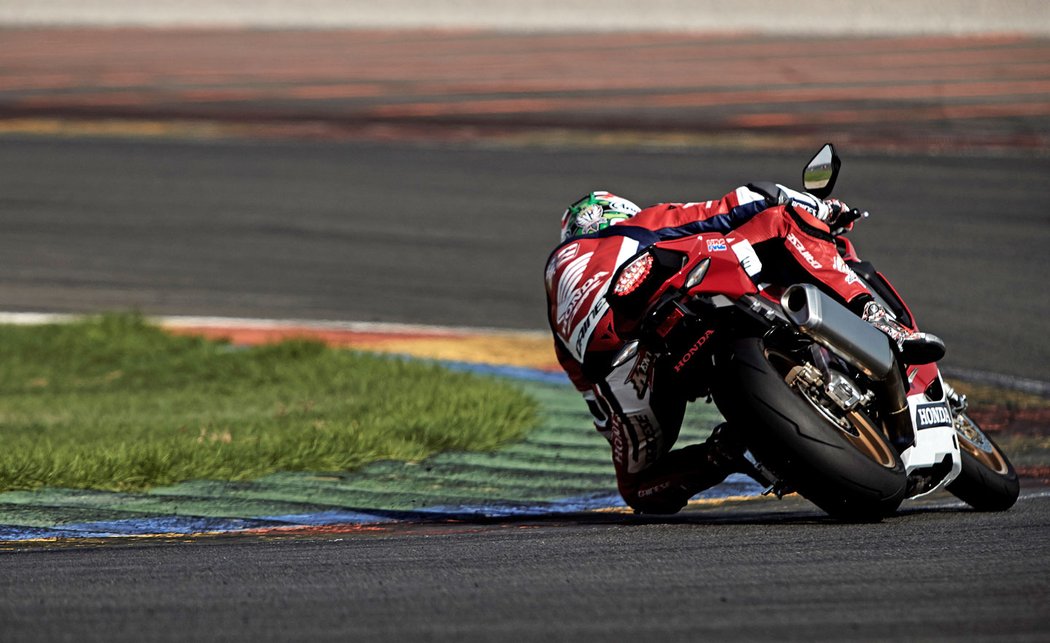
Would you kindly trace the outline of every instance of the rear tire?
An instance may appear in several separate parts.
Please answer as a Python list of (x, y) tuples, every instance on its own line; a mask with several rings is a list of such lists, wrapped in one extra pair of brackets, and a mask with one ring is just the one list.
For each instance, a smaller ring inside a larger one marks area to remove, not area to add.
[(845, 429), (800, 392), (787, 385), (786, 378), (789, 365), (784, 355), (768, 350), (760, 338), (744, 338), (733, 343), (730, 354), (721, 360), (721, 376), (714, 390), (714, 398), (722, 414), (742, 432), (749, 447), (760, 462), (809, 500), (834, 517), (854, 521), (873, 521), (893, 513), (904, 498), (906, 490), (906, 474), (899, 456), (889, 444), (878, 425), (865, 412), (853, 411), (845, 420)]
[(978, 511), (1004, 511), (1013, 506), (1019, 495), (1020, 483), (1015, 469), (995, 442), (965, 413), (958, 413), (955, 418), (955, 425), (958, 436), (962, 461), (962, 471), (958, 476), (946, 489)]

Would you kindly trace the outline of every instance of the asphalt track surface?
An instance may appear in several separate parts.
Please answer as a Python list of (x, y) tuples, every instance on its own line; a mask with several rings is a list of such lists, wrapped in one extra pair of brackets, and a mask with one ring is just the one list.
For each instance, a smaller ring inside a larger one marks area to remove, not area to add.
[(1025, 498), (1005, 514), (979, 514), (944, 503), (874, 525), (844, 525), (827, 521), (799, 501), (763, 501), (684, 514), (664, 521), (595, 514), (536, 520), (419, 525), (292, 538), (233, 538), (81, 544), (60, 548), (0, 552), (0, 632), (5, 640), (437, 640), (695, 641), (700, 640), (1045, 640), (1050, 632), (1050, 500), (1044, 491), (1039, 498)]
[[(984, 515), (954, 508), (911, 514), (876, 525), (847, 526), (829, 523), (804, 503), (731, 507), (651, 525), (621, 518), (563, 517), (534, 523), (446, 524), (289, 540), (236, 539), (18, 550), (2, 554), (2, 630), (22, 639), (159, 639), (416, 638), (437, 640), (510, 638), (596, 640), (620, 635), (690, 641), (705, 633), (720, 639), (1045, 638), (1050, 630), (1048, 523), (1050, 506), (1045, 495), (1024, 501), (1007, 514)], [(534, 328), (542, 323), (541, 269), (561, 205), (589, 186), (603, 185), (642, 200), (716, 194), (752, 176), (797, 176), (799, 155), (695, 150), (688, 152), (522, 149), (406, 145), (17, 139), (0, 146), (6, 231), (0, 240), (7, 271), (0, 297), (16, 308), (80, 311), (134, 306), (150, 312), (310, 317)], [(849, 155), (840, 194), (879, 213), (864, 224), (865, 245), (880, 265), (892, 265), (908, 298), (950, 340), (971, 339), (959, 362), (1010, 373), (1044, 376), (1045, 289), (1040, 278), (1046, 217), (1036, 205), (1046, 167), (1041, 159)], [(905, 190), (920, 214), (902, 215), (898, 206)], [(914, 237), (901, 235), (900, 222), (909, 221)], [(973, 207), (972, 214), (955, 210), (961, 199)]]
[[(807, 153), (713, 149), (666, 151), (596, 147), (582, 149), (281, 141), (262, 142), (8, 138), (0, 148), (0, 205), (4, 212), (0, 300), (9, 311), (82, 312), (134, 308), (151, 313), (402, 322), (541, 330), (545, 327), (542, 266), (557, 237), (558, 219), (564, 206), (592, 187), (608, 189), (642, 203), (713, 198), (753, 179), (771, 179), (797, 185)], [(945, 365), (1050, 381), (1050, 303), (1045, 282), (1045, 256), (1050, 243), (1050, 216), (1042, 205), (1050, 160), (1044, 157), (952, 155), (914, 157), (844, 151), (844, 171), (836, 194), (873, 214), (851, 234), (861, 254), (889, 274), (924, 327), (943, 336), (950, 349)]]

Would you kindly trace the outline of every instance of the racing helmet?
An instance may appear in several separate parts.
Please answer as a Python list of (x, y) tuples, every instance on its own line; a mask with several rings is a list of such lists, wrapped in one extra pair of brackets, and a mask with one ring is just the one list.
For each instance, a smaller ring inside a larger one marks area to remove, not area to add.
[(605, 191), (593, 191), (569, 206), (562, 215), (561, 230), (561, 241), (577, 236), (593, 233), (632, 217), (641, 210), (635, 203)]

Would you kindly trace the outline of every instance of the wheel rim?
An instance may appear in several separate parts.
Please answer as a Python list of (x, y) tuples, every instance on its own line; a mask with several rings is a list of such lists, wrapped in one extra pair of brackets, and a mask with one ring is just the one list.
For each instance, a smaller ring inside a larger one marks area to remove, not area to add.
[(861, 453), (878, 464), (888, 469), (896, 468), (896, 458), (892, 450), (882, 437), (881, 433), (867, 415), (856, 410), (848, 412), (841, 418), (837, 418), (825, 407), (814, 399), (803, 389), (794, 388), (800, 395), (829, 422), (838, 428), (847, 440)]
[(884, 438), (881, 430), (868, 415), (855, 409), (844, 414), (838, 409), (832, 409), (822, 404), (821, 400), (815, 399), (805, 387), (793, 385), (795, 369), (799, 368), (797, 362), (788, 356), (767, 350), (767, 357), (771, 363), (784, 378), (786, 384), (811, 406), (823, 418), (838, 429), (845, 438), (861, 453), (884, 468), (893, 469), (897, 467), (896, 454)]
[(964, 413), (959, 413), (954, 420), (954, 427), (959, 438), (960, 447), (976, 459), (987, 468), (1001, 475), (1007, 474), (1009, 469), (1005, 459), (996, 446), (977, 424)]

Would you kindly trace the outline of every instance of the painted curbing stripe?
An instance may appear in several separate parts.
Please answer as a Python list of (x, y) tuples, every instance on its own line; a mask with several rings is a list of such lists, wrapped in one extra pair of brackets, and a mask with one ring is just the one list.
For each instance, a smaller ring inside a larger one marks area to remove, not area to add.
[[(256, 503), (256, 512), (267, 502), (274, 509), (282, 505), (293, 512), (245, 516), (162, 515), (60, 524), (46, 527), (9, 525), (0, 526), (0, 541), (20, 541), (231, 533), (264, 533), (292, 529), (395, 523), (408, 521), (533, 516), (598, 511), (629, 511), (618, 495), (609, 493), (598, 481), (611, 475), (606, 461), (572, 457), (543, 458), (544, 448), (557, 451), (560, 437), (548, 435), (556, 424), (575, 423), (580, 413), (567, 411), (568, 379), (563, 373), (523, 366), (427, 359), (452, 369), (528, 382), (530, 390), (552, 404), (544, 429), (500, 454), (442, 453), (429, 461), (434, 474), (407, 477), (416, 482), (446, 478), (449, 483), (440, 490), (389, 491), (376, 489), (376, 480), (350, 480), (331, 489), (317, 489), (312, 503), (291, 497), (264, 479), (247, 489), (232, 491), (234, 486), (208, 482), (186, 483), (131, 499), (133, 505), (141, 503), (140, 511), (150, 506), (153, 511), (177, 502), (183, 510), (238, 512), (233, 506), (243, 502), (242, 510)], [(490, 329), (400, 324), (178, 316), (149, 318), (163, 327), (193, 331), (201, 328), (318, 333), (334, 332), (354, 334), (458, 339), (484, 333), (499, 337), (546, 339), (546, 334)], [(763, 490), (747, 477), (738, 474), (699, 495), (690, 505), (723, 502), (726, 498), (756, 498)], [(511, 480), (515, 472), (568, 477), (579, 495), (542, 501), (536, 495), (545, 491), (542, 484), (515, 485)], [(489, 498), (489, 493), (457, 495), (455, 490), (470, 485), (470, 476), (457, 470), (458, 466), (470, 471), (499, 471), (498, 478), (509, 485), (494, 494), (503, 498)], [(369, 494), (373, 501), (395, 507), (407, 496), (422, 504), (429, 499), (440, 504), (405, 508), (322, 508), (325, 500), (346, 506), (349, 494)], [(0, 313), (0, 323), (25, 324), (66, 323), (84, 316), (40, 313)], [(106, 508), (110, 501), (90, 498), (90, 492), (70, 506)], [(306, 508), (312, 505), (320, 511), (295, 513), (296, 505)], [(406, 474), (412, 470), (397, 466), (395, 473)], [(289, 489), (299, 486), (286, 480), (282, 484)], [(25, 497), (25, 506), (33, 506), (32, 497)], [(696, 439), (687, 430), (681, 438)], [(588, 442), (580, 441), (582, 457)], [(556, 395), (540, 391), (561, 391)], [(585, 488), (596, 490), (580, 494)]]
[[(177, 328), (204, 328), (264, 330), (300, 329), (318, 331), (337, 331), (402, 335), (422, 335), (456, 337), (481, 334), (502, 337), (522, 337), (548, 339), (549, 335), (546, 331), (512, 330), (503, 328), (413, 324), (390, 322), (362, 322), (306, 319), (276, 319), (209, 316), (161, 316), (146, 316), (149, 321), (166, 327)], [(27, 325), (66, 323), (92, 316), (90, 313), (80, 314), (32, 312), (0, 312), (0, 324)]]
[[(454, 340), (483, 336), (541, 342), (550, 341), (547, 331), (511, 330), (499, 328), (411, 324), (388, 322), (363, 322), (299, 319), (271, 319), (215, 316), (148, 316), (149, 320), (163, 327), (175, 330), (188, 331), (211, 329), (231, 333), (238, 331), (250, 331), (294, 334), (298, 332), (305, 334), (341, 333), (363, 336), (383, 336), (393, 339), (415, 339), (426, 338)], [(537, 368), (532, 365), (497, 364), (449, 359), (440, 359), (441, 363), (451, 368), (551, 384), (563, 384), (567, 379), (555, 362), (552, 352), (543, 368)], [(1050, 382), (1029, 378), (965, 368), (943, 367), (943, 372), (950, 377), (977, 384), (991, 385), (1050, 398)], [(90, 315), (81, 314), (27, 312), (0, 312), (0, 324), (29, 325), (67, 323)], [(421, 356), (410, 350), (392, 353), (417, 358)]]
[[(555, 355), (552, 342), (547, 333), (501, 329), (388, 323), (323, 321), (294, 319), (273, 320), (245, 318), (163, 316), (147, 317), (148, 321), (175, 334), (191, 334), (213, 339), (223, 339), (239, 345), (257, 345), (297, 338), (315, 339), (337, 347), (453, 363), (457, 362), (532, 369), (510, 376), (541, 381), (558, 382), (562, 372)], [(13, 312), (0, 314), (0, 323), (23, 325), (56, 324), (67, 323), (85, 317), (81, 315)], [(536, 372), (554, 373), (546, 377)]]
[[(399, 517), (366, 513), (334, 511), (316, 514), (302, 514), (262, 517), (250, 520), (180, 517), (87, 523), (48, 528), (0, 526), (0, 542), (52, 542), (71, 539), (113, 538), (217, 535), (232, 533), (273, 534), (288, 531), (330, 527), (350, 528), (389, 525), (429, 519), (448, 520), (522, 518), (592, 512), (605, 513), (631, 513), (618, 496), (606, 494), (570, 499), (547, 506), (500, 506), (454, 505), (424, 508), (408, 516)], [(727, 502), (756, 500), (763, 497), (754, 493), (717, 495), (704, 493), (689, 502), (690, 507), (717, 507)], [(1024, 490), (1017, 501), (1026, 502), (1050, 498), (1050, 490)], [(965, 503), (952, 497), (928, 505), (932, 508), (967, 508)]]

